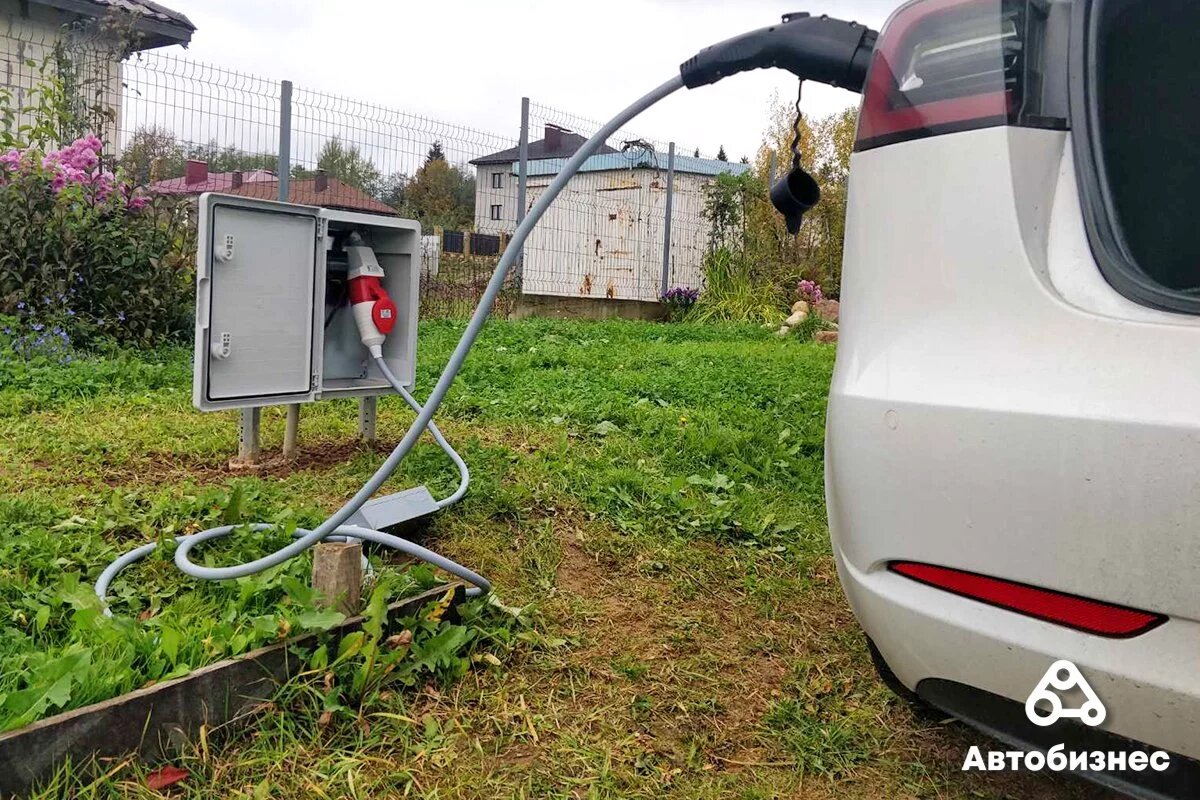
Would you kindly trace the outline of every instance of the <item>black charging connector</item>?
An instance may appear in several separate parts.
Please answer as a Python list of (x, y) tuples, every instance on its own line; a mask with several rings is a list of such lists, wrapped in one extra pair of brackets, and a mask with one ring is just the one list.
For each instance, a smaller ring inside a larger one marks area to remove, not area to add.
[(800, 12), (784, 15), (780, 24), (758, 29), (705, 48), (680, 66), (680, 71), (685, 87), (694, 88), (713, 83), (735, 73), (756, 69), (778, 67), (793, 73), (801, 79), (823, 83), (861, 93), (878, 33), (858, 23)]

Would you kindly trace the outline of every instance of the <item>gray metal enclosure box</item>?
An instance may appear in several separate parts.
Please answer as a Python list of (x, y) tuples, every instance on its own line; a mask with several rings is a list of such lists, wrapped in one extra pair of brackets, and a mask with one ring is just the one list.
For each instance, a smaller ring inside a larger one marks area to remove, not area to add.
[(412, 386), (415, 372), (420, 254), (420, 225), (417, 221), (209, 193), (200, 197), (198, 247), (193, 402), (200, 411), (307, 402), (324, 398), (378, 395), (392, 392), (362, 345), (348, 305), (338, 307), (327, 320), (325, 304), (327, 255), (336, 234), (357, 230), (372, 248), (385, 272), (383, 285), (398, 309), (398, 320), (382, 347), (386, 363), (404, 385)]

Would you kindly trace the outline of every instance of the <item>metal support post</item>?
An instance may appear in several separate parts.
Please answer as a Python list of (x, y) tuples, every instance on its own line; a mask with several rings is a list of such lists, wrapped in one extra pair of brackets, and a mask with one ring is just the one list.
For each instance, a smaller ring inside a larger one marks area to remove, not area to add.
[(257, 407), (239, 409), (239, 439), (238, 462), (248, 464), (256, 462), (261, 454), (260, 438), (261, 409)]
[[(526, 214), (528, 167), (529, 129), (529, 97), (523, 97), (521, 101), (521, 118), (519, 142), (519, 154), (516, 219), (517, 226), (524, 220)], [(517, 255), (516, 282), (519, 290), (523, 283), (523, 258), (524, 252), (523, 248)]]
[(660, 296), (665, 294), (669, 290), (670, 272), (671, 237), (673, 206), (673, 187), (675, 163), (675, 143), (670, 141), (668, 153), (668, 166), (664, 218), (662, 275), (660, 291)]
[(301, 409), (301, 404), (291, 404), (286, 407), (287, 412), (283, 448), (284, 457), (290, 459), (295, 458), (298, 453), (298, 438)]
[(377, 439), (376, 427), (377, 411), (377, 396), (366, 396), (359, 399), (358, 431), (359, 436), (369, 443), (374, 444)]
[[(291, 141), (292, 113), (292, 82), (285, 80), (280, 83), (279, 149), (277, 164), (278, 192), (277, 199), (281, 202), (288, 202), (290, 197)], [(298, 451), (298, 438), (300, 414), (300, 404), (287, 405), (287, 412), (283, 451), (284, 458), (294, 458)]]

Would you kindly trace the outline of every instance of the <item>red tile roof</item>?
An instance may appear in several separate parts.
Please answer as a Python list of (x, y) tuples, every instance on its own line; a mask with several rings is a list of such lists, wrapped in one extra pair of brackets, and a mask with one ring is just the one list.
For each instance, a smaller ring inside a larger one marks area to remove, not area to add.
[[(319, 179), (291, 180), (289, 186), (289, 202), (300, 204), (394, 216), (398, 213), (391, 207), (360, 190), (332, 177), (327, 177), (323, 181)], [(240, 188), (227, 190), (229, 194), (273, 200), (278, 199), (278, 181), (270, 180), (243, 184)], [(324, 188), (318, 188), (318, 182), (324, 182)]]
[[(235, 172), (209, 174), (205, 180), (188, 184), (186, 176), (157, 181), (148, 186), (151, 192), (163, 194), (198, 194), (211, 191), (226, 192), (232, 188)], [(262, 182), (276, 182), (277, 178), (274, 173), (266, 170), (254, 170), (243, 172), (243, 184)]]

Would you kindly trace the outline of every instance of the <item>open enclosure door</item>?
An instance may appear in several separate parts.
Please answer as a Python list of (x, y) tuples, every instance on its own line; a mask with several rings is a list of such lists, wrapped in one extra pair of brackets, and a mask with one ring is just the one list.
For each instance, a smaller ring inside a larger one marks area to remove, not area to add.
[(207, 193), (200, 198), (197, 276), (196, 330), (193, 401), (202, 410), (300, 402), (313, 399), (314, 310), (322, 231), (318, 208)]

